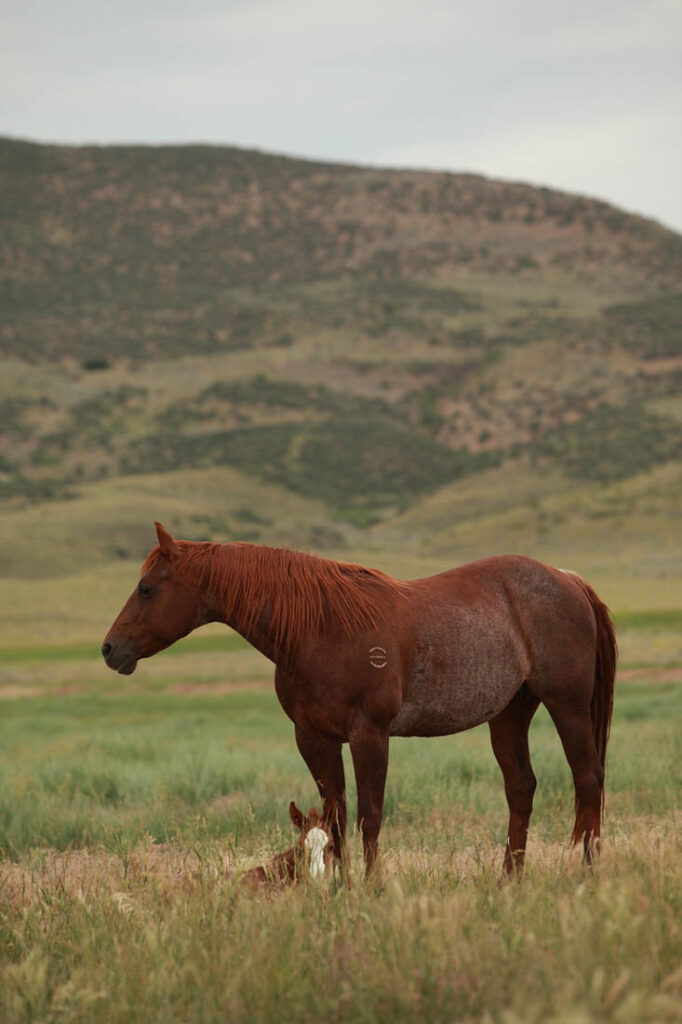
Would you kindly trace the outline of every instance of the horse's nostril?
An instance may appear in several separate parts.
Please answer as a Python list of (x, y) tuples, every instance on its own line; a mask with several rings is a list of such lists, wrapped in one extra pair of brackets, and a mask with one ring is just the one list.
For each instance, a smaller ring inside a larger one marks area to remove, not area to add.
[(102, 644), (101, 650), (103, 657), (107, 657), (110, 653), (112, 649), (112, 645), (107, 642)]

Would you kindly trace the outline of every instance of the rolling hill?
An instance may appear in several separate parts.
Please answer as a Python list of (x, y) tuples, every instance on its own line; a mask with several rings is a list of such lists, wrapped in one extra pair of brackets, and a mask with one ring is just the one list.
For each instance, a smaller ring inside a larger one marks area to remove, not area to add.
[(139, 557), (152, 543), (147, 518), (163, 517), (184, 536), (251, 539), (338, 551), (376, 548), (430, 554), (570, 543), (604, 551), (617, 538), (651, 554), (676, 548), (682, 442), (682, 237), (593, 199), (468, 175), (383, 170), (317, 163), (220, 147), (57, 147), (0, 139), (0, 498), (0, 568), (9, 577), (58, 575), (78, 564)]

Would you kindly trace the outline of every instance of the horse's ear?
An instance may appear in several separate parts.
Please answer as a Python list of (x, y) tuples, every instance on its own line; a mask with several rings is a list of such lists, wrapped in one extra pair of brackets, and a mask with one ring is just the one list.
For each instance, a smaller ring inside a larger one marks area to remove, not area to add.
[(168, 558), (174, 557), (178, 550), (177, 544), (160, 522), (155, 521), (155, 526), (159, 545), (162, 555)]
[(292, 822), (299, 830), (302, 830), (304, 822), (304, 816), (300, 810), (297, 807), (294, 801), (292, 801), (289, 806), (289, 815)]

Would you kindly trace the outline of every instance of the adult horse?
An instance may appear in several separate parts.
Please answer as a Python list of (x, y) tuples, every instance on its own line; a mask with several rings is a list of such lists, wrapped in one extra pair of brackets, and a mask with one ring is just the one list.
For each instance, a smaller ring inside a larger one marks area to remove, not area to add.
[(432, 736), (456, 733), (488, 721), (494, 754), (502, 770), (510, 815), (504, 867), (511, 874), (522, 868), (536, 779), (529, 759), (528, 728), (539, 703), (545, 704), (556, 726), (573, 775), (576, 812), (573, 841), (583, 840), (586, 861), (599, 844), (606, 749), (612, 710), (616, 655), (614, 630), (607, 609), (583, 578), (521, 556), (489, 557), (428, 578), (405, 582), (375, 570), (292, 551), (240, 543), (219, 544), (177, 541), (157, 522), (158, 545), (145, 560), (138, 585), (108, 632), (101, 650), (108, 666), (127, 676), (141, 659), (153, 655), (207, 622), (221, 621), (235, 629), (275, 664), (275, 690), (284, 710), (294, 723), (297, 746), (319, 789), (337, 857), (344, 858), (346, 813), (342, 743), (349, 742), (354, 766), (366, 868), (369, 873), (376, 859), (391, 736)]

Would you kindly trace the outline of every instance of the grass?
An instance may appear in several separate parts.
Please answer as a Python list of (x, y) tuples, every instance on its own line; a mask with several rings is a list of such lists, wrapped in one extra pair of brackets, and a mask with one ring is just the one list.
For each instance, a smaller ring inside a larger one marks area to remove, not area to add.
[(534, 1022), (679, 1020), (680, 973), (674, 940), (679, 939), (680, 836), (672, 828), (654, 836), (641, 826), (589, 878), (567, 868), (548, 851), (522, 887), (500, 889), (485, 846), (469, 859), (415, 856), (411, 863), (394, 859), (385, 892), (378, 894), (361, 886), (331, 895), (306, 889), (290, 890), (273, 900), (245, 898), (229, 881), (214, 877), (210, 868), (223, 868), (203, 847), (179, 883), (172, 884), (170, 873), (181, 865), (171, 861), (163, 875), (145, 847), (132, 852), (125, 867), (115, 856), (103, 854), (86, 859), (44, 859), (7, 886), (10, 906), (4, 924), (14, 955), (4, 969), (0, 1003), (5, 1021), (221, 1021), (393, 1020)]
[[(94, 653), (98, 653), (94, 642), (64, 644), (46, 644), (39, 647), (32, 645), (25, 645), (10, 647), (0, 647), (0, 663), (21, 664), (27, 662), (53, 662), (58, 661), (69, 662), (92, 661)], [(165, 657), (194, 652), (222, 652), (227, 653), (248, 648), (246, 641), (236, 633), (225, 631), (218, 635), (211, 633), (207, 635), (199, 634), (185, 638), (182, 642), (168, 649), (165, 653)]]
[(668, 630), (682, 630), (682, 611), (678, 609), (660, 609), (660, 610), (620, 612), (616, 617), (617, 626), (621, 629), (646, 631), (658, 628)]
[[(671, 462), (627, 480), (606, 484), (568, 479), (556, 471), (520, 458), (463, 477), (422, 498), (401, 514), (398, 505), (366, 519), (348, 513), (341, 520), (324, 505), (308, 462), (304, 484), (314, 496), (305, 498), (276, 483), (266, 483), (226, 466), (118, 478), (80, 485), (71, 500), (46, 502), (30, 507), (8, 507), (0, 513), (0, 570), (13, 584), (0, 593), (0, 645), (3, 617), (12, 618), (18, 592), (22, 602), (43, 603), (42, 590), (58, 591), (60, 584), (45, 581), (91, 574), (102, 599), (110, 592), (109, 613), (115, 602), (109, 589), (111, 576), (129, 579), (119, 592), (121, 600), (131, 588), (138, 568), (154, 541), (153, 520), (161, 519), (176, 535), (190, 539), (237, 539), (316, 550), (341, 558), (364, 562), (404, 576), (426, 574), (485, 555), (517, 551), (581, 572), (597, 586), (605, 573), (624, 580), (631, 575), (651, 579), (651, 589), (672, 608), (682, 597), (679, 585), (679, 505), (682, 483), (679, 463)], [(617, 596), (606, 595), (616, 609), (635, 596), (634, 609), (645, 609), (650, 600), (638, 590), (620, 587)], [(73, 603), (73, 614), (87, 614), (92, 593), (84, 601), (75, 582), (62, 606)], [(384, 465), (380, 472), (386, 479), (396, 470)], [(289, 467), (292, 474), (303, 469), (300, 461)], [(454, 466), (456, 454), (448, 451), (447, 463)], [(422, 471), (418, 466), (409, 471), (413, 479)], [(349, 461), (347, 452), (337, 458)]]
[(569, 869), (548, 850), (522, 886), (499, 890), (489, 850), (481, 846), (470, 859), (417, 856), (410, 862), (394, 859), (385, 892), (378, 894), (361, 886), (331, 896), (307, 889), (291, 890), (272, 900), (246, 898), (227, 881), (211, 876), (212, 863), (205, 846), (181, 885), (170, 883), (143, 847), (129, 855), (127, 870), (111, 856), (65, 860), (46, 858), (31, 869), (23, 892), (12, 877), (5, 926), (15, 956), (4, 969), (1, 1004), (7, 1024), (23, 1021), (236, 1021), (393, 1020), (534, 1022), (679, 1020), (680, 970), (675, 948), (679, 939), (680, 835), (672, 828), (655, 835), (641, 825), (589, 878)]
[[(82, 662), (92, 663), (99, 657), (98, 644), (95, 640), (88, 642), (43, 644), (39, 646), (28, 644), (9, 646), (0, 646), (0, 665), (16, 667), (27, 663)], [(197, 633), (184, 639), (162, 653), (163, 659), (189, 654), (226, 653), (249, 650), (248, 643), (239, 635), (218, 626), (213, 631)], [(668, 636), (682, 630), (682, 612), (678, 609), (659, 609), (646, 611), (624, 611), (615, 613), (614, 619), (619, 633), (660, 631)]]
[(607, 307), (604, 311), (606, 322), (609, 330), (630, 348), (644, 354), (646, 358), (662, 358), (678, 355), (680, 350), (679, 331), (680, 316), (682, 315), (682, 295), (678, 293), (671, 293), (658, 296), (653, 300), (630, 302)]
[[(586, 875), (565, 844), (572, 824), (571, 780), (554, 728), (540, 711), (531, 733), (532, 756), (539, 781), (525, 883), (498, 887), (506, 814), (502, 783), (484, 728), (444, 739), (392, 741), (383, 834), (383, 888), (363, 884), (358, 839), (351, 838), (354, 888), (321, 891), (306, 884), (275, 896), (248, 896), (234, 883), (240, 871), (292, 842), (285, 812), (290, 798), (305, 806), (316, 802), (313, 783), (296, 751), (291, 728), (269, 688), (185, 694), (148, 686), (148, 663), (136, 683), (101, 692), (96, 672), (77, 694), (6, 700), (0, 725), (0, 888), (0, 1017), (9, 1024), (23, 1022), (223, 1021), (415, 1019), (434, 1021), (666, 1021), (679, 1019), (682, 888), (682, 829), (677, 802), (680, 786), (682, 685), (639, 682), (619, 685), (610, 752), (605, 855), (597, 869)], [(197, 651), (164, 662), (183, 666), (185, 680), (193, 680)], [(223, 656), (229, 673), (236, 652)]]
[[(296, 750), (292, 729), (271, 688), (272, 666), (228, 631), (199, 633), (145, 663), (126, 681), (105, 669), (94, 642), (85, 644), (74, 619), (60, 643), (10, 645), (4, 632), (0, 668), (0, 1014), (3, 1024), (29, 1021), (107, 1024), (157, 1019), (170, 1022), (368, 1020), (519, 1022), (677, 1021), (682, 987), (682, 823), (678, 810), (682, 775), (682, 657), (679, 607), (640, 587), (641, 608), (631, 605), (631, 585), (621, 571), (617, 616), (622, 657), (609, 755), (604, 857), (590, 874), (567, 845), (574, 814), (570, 774), (552, 723), (541, 708), (531, 728), (531, 751), (538, 782), (524, 884), (499, 887), (507, 813), (502, 782), (484, 727), (451, 738), (392, 740), (385, 808), (382, 887), (364, 885), (359, 838), (351, 834), (353, 889), (314, 889), (309, 883), (274, 895), (248, 895), (235, 883), (241, 872), (292, 843), (288, 800), (307, 806), (317, 803), (313, 782)], [(37, 593), (55, 591), (65, 605), (99, 581), (86, 603), (91, 614), (111, 617), (129, 589), (132, 564), (122, 563), (103, 574), (24, 583), (13, 594), (16, 614), (30, 619)], [(351, 816), (356, 804), (350, 759), (345, 751)], [(405, 553), (387, 567), (410, 569)]]
[[(209, 147), (79, 149), (0, 141), (0, 215), (12, 255), (0, 297), (4, 320), (0, 390), (0, 945), (0, 1021), (9, 1024), (380, 1019), (569, 1024), (677, 1020), (682, 999), (682, 822), (680, 818), (682, 670), (676, 391), (678, 296), (680, 237), (595, 201), (467, 176), (357, 170)], [(234, 881), (240, 871), (291, 844), (287, 802), (316, 803), (315, 789), (271, 688), (272, 666), (223, 627), (210, 627), (153, 659), (127, 681), (106, 670), (97, 651), (104, 633), (133, 587), (157, 518), (185, 539), (243, 540), (316, 549), (411, 578), (495, 552), (520, 551), (583, 573), (614, 610), (622, 655), (609, 760), (605, 857), (589, 874), (565, 845), (572, 825), (572, 783), (555, 730), (540, 710), (530, 740), (539, 785), (524, 884), (498, 886), (507, 805), (485, 727), (454, 738), (392, 742), (383, 834), (383, 888), (362, 884), (359, 841), (352, 837), (354, 887), (247, 896)]]
[(552, 460), (553, 464), (563, 466), (569, 476), (582, 480), (588, 479), (606, 482), (632, 477), (676, 457), (682, 442), (682, 427), (673, 420), (648, 413), (643, 407), (635, 405), (616, 408), (601, 404), (593, 413), (585, 417), (579, 424), (548, 432), (535, 446), (538, 455)]
[[(196, 838), (196, 829), (227, 839), (232, 846), (259, 842), (285, 816), (289, 798), (313, 801), (314, 789), (293, 742), (292, 728), (270, 690), (244, 689), (212, 695), (210, 683), (201, 694), (134, 690), (97, 693), (84, 687), (79, 693), (5, 702), (1, 730), (3, 755), (0, 764), (0, 846), (6, 855), (21, 856), (33, 847), (47, 846), (61, 850), (105, 841), (112, 829), (134, 844), (149, 833), (156, 841)], [(485, 728), (454, 739), (393, 741), (386, 807), (387, 820), (395, 826), (425, 829), (434, 818), (447, 822), (448, 838), (457, 845), (470, 842), (478, 819), (491, 840), (500, 842), (505, 816), (501, 783)], [(614, 816), (629, 819), (644, 814), (665, 815), (675, 810), (680, 785), (679, 734), (682, 715), (682, 686), (670, 682), (652, 687), (632, 682), (621, 687), (611, 752), (609, 810)], [(558, 841), (568, 834), (572, 809), (569, 774), (555, 732), (546, 716), (539, 714), (533, 733), (534, 760), (541, 784), (536, 803), (536, 830), (544, 841)], [(657, 759), (650, 764), (650, 741), (657, 745)]]

